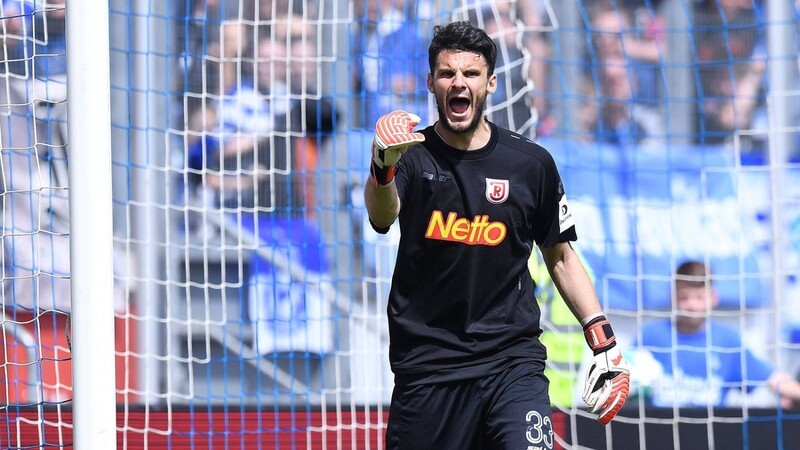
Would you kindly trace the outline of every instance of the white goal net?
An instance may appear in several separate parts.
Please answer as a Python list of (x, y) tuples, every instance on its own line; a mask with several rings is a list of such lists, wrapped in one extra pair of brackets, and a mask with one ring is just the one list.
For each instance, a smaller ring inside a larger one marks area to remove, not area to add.
[[(486, 105), (489, 119), (535, 140), (554, 154), (574, 212), (579, 240), (575, 243), (633, 369), (633, 394), (612, 425), (601, 427), (580, 400), (587, 353), (582, 333), (535, 255), (529, 263), (541, 308), (557, 448), (792, 448), (800, 418), (800, 398), (778, 395), (769, 380), (796, 383), (800, 368), (800, 117), (798, 105), (798, 5), (792, 1), (583, 0), (570, 3), (541, 0), (155, 0), (135, 2), (111, 0), (110, 11), (115, 299), (115, 332), (118, 448), (382, 448), (393, 382), (389, 366), (386, 306), (400, 230), (378, 236), (367, 222), (362, 196), (376, 117), (395, 109), (414, 111), (427, 126), (436, 120), (436, 107), (427, 89), (428, 45), (435, 24), (466, 19), (484, 28), (498, 45), (498, 89)], [(69, 0), (1, 0), (0, 5), (0, 169), (2, 173), (2, 351), (0, 359), (0, 448), (71, 447), (72, 441), (71, 313), (67, 103), (78, 94), (66, 91), (66, 43)], [(688, 260), (707, 267), (700, 312), (680, 313), (675, 271)], [(703, 334), (681, 331), (685, 317), (707, 320)]]

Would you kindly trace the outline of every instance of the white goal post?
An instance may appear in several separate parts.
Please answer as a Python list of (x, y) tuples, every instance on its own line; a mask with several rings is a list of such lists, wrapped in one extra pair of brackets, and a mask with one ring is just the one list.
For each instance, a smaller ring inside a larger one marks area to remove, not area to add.
[(70, 254), (72, 307), (71, 316), (73, 385), (74, 447), (107, 450), (117, 449), (114, 347), (114, 303), (109, 300), (114, 298), (112, 201), (112, 158), (109, 51), (109, 11), (89, 0), (70, 0), (66, 16), (69, 185), (70, 199)]

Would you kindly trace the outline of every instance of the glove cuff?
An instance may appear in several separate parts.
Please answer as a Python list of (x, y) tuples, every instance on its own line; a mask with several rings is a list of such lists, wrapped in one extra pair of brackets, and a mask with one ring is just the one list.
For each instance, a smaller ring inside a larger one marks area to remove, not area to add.
[(616, 339), (610, 323), (603, 314), (592, 319), (583, 327), (584, 335), (589, 346), (595, 355), (606, 351), (616, 346)]
[(396, 170), (396, 165), (387, 166), (379, 167), (373, 159), (370, 166), (370, 176), (374, 184), (378, 187), (382, 187), (386, 186), (390, 184), (394, 181)]

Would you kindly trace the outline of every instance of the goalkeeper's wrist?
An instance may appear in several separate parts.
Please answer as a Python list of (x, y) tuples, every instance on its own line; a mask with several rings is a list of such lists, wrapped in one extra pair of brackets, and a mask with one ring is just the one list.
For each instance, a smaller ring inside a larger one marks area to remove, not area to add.
[(582, 321), (584, 334), (587, 343), (595, 355), (606, 351), (616, 346), (616, 338), (610, 323), (602, 313), (590, 318), (587, 322)]
[(370, 169), (370, 176), (376, 187), (384, 187), (390, 185), (394, 181), (396, 170), (396, 165), (379, 167), (376, 162), (372, 159)]

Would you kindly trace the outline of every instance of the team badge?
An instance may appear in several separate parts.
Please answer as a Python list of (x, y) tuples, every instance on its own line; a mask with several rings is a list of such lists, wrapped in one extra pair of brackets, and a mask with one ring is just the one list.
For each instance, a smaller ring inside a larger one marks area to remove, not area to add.
[(509, 191), (509, 181), (496, 179), (486, 178), (486, 197), (489, 202), (495, 204), (499, 204), (504, 202), (508, 199)]

